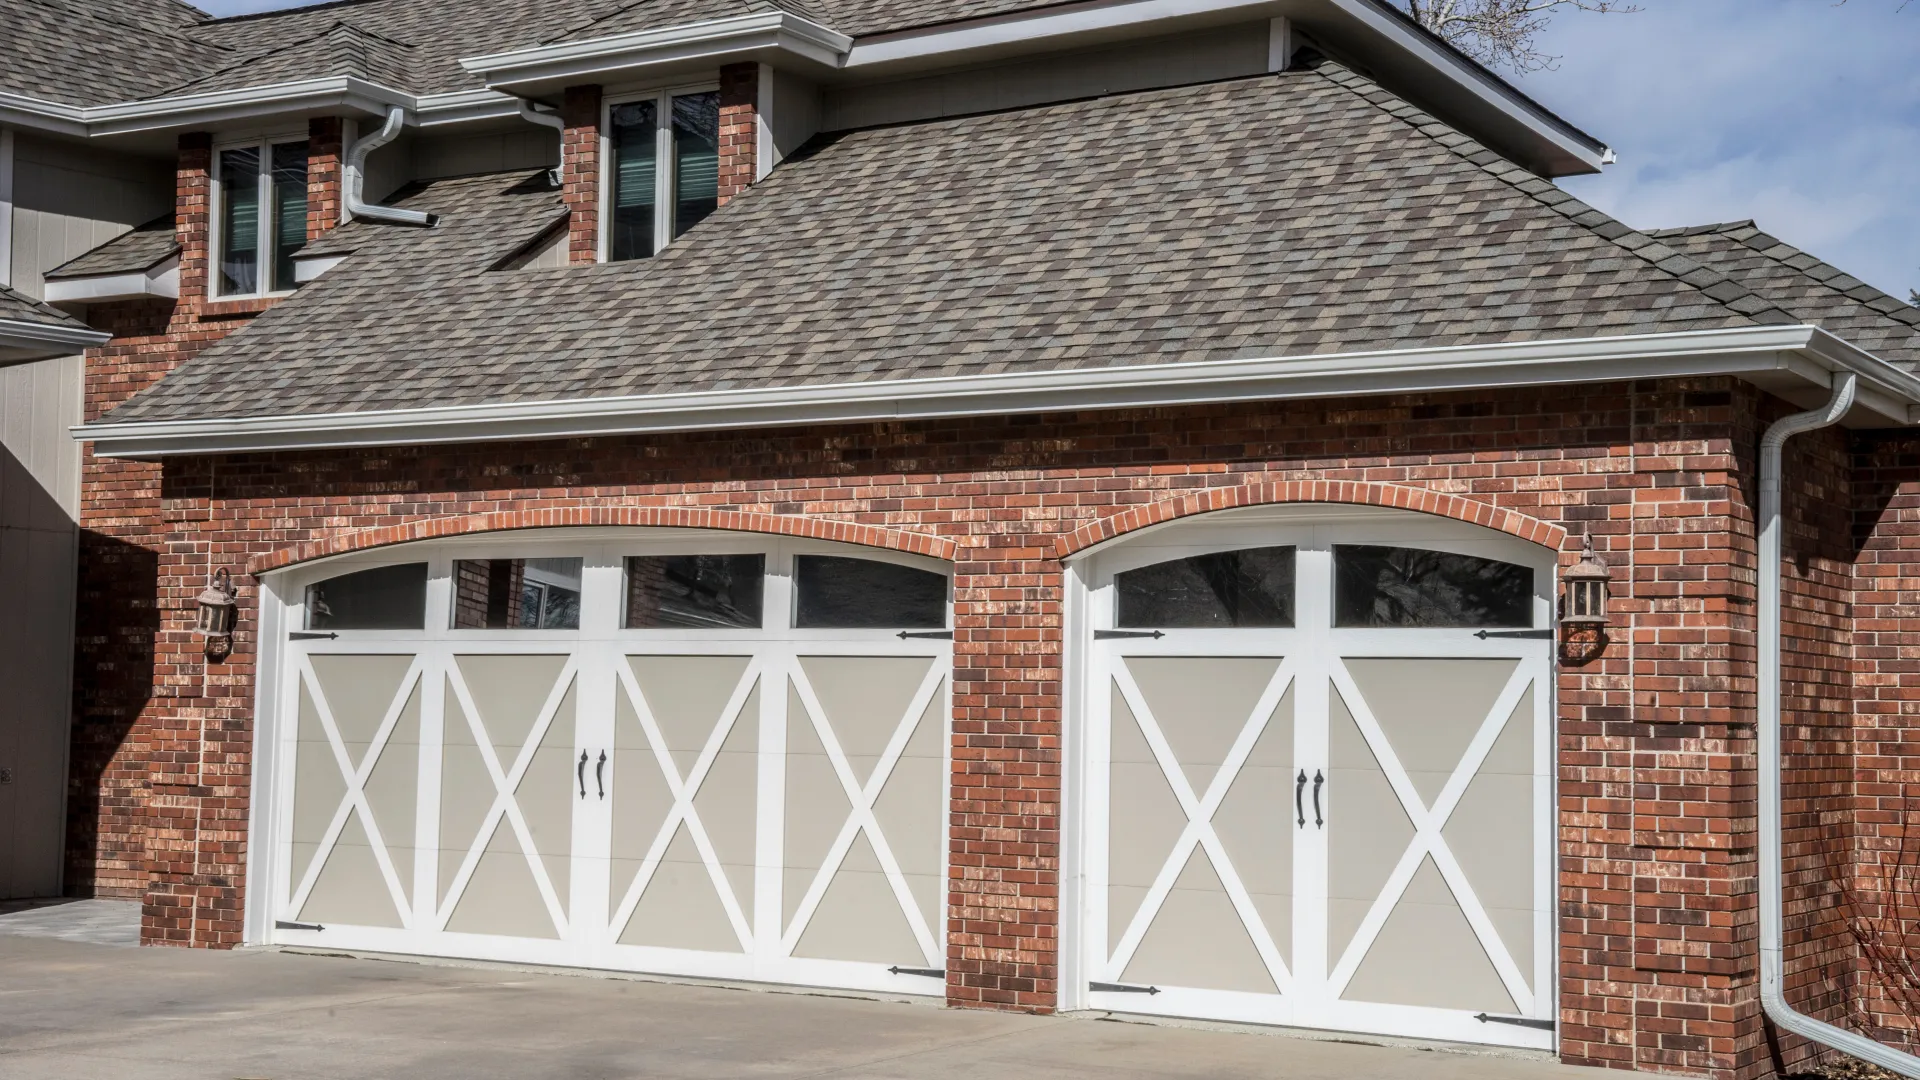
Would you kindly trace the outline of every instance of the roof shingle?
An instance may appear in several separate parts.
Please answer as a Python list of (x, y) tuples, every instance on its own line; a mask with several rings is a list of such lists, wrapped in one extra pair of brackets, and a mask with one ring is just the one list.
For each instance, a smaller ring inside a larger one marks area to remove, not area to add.
[(252, 325), (216, 344), (107, 417), (107, 422), (421, 407), (1129, 365), (1695, 330), (1794, 320), (1760, 293), (1655, 238), (1633, 232), (1335, 63), (1275, 75), (822, 137), (652, 261), (487, 273), (484, 252), (397, 228)]

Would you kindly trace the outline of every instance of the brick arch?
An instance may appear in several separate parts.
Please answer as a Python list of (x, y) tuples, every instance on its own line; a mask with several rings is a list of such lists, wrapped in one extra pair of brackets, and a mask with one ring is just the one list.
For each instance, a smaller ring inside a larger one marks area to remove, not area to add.
[(577, 507), (513, 510), (430, 518), (401, 524), (343, 532), (326, 538), (290, 545), (253, 557), (247, 564), (248, 573), (257, 575), (315, 559), (421, 540), (513, 530), (595, 526), (671, 527), (760, 533), (798, 537), (886, 549), (954, 561), (961, 550), (955, 541), (934, 535), (828, 519), (687, 507)]
[(1293, 503), (1331, 503), (1388, 507), (1450, 518), (1502, 532), (1558, 552), (1564, 549), (1569, 537), (1564, 527), (1475, 500), (1415, 487), (1381, 483), (1318, 480), (1274, 482), (1211, 488), (1142, 505), (1086, 524), (1056, 539), (1056, 553), (1061, 560), (1095, 545), (1156, 524), (1198, 514), (1254, 505)]

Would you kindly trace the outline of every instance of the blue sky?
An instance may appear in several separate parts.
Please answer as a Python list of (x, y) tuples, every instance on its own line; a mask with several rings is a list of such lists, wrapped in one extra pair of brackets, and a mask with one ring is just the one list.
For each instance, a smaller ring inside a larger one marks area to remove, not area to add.
[[(1568, 191), (1635, 227), (1652, 228), (1754, 218), (1768, 231), (1903, 299), (1920, 284), (1920, 0), (1799, 0), (1637, 0), (1644, 10), (1632, 14), (1555, 16), (1543, 40), (1545, 51), (1562, 58), (1556, 67), (1517, 80), (1531, 95), (1613, 147), (1621, 160), (1597, 177), (1564, 180)], [(274, 0), (200, 0), (199, 6), (220, 15), (295, 5)]]

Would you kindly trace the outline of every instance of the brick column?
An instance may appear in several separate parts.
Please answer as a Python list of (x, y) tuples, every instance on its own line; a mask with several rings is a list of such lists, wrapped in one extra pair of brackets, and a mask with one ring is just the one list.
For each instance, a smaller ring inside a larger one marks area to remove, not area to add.
[(756, 180), (758, 103), (760, 64), (750, 62), (725, 65), (720, 70), (719, 145), (718, 150), (718, 203), (723, 206), (735, 195), (749, 187)]
[(205, 302), (209, 293), (211, 265), (210, 238), (212, 147), (212, 135), (204, 132), (191, 132), (180, 135), (176, 183), (176, 236), (181, 249), (179, 268), (179, 303), (186, 308), (196, 308)]
[(602, 93), (598, 85), (568, 87), (564, 93), (561, 115), (565, 125), (562, 141), (560, 173), (563, 200), (569, 210), (569, 262), (580, 263), (597, 261), (599, 245), (599, 190), (600, 124)]
[(312, 243), (340, 223), (343, 194), (344, 165), (343, 122), (340, 117), (314, 117), (309, 121), (308, 143), (307, 242)]

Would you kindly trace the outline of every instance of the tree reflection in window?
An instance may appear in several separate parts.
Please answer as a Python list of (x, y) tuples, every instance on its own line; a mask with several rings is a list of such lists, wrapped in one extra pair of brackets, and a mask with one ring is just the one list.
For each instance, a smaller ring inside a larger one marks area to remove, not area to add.
[(1420, 628), (1528, 627), (1533, 623), (1533, 573), (1528, 567), (1461, 554), (1413, 548), (1359, 545), (1335, 545), (1335, 627)]
[(759, 628), (762, 622), (765, 558), (762, 554), (735, 555), (630, 556), (627, 560), (627, 599), (625, 627), (632, 629), (675, 628)]
[(1287, 627), (1294, 626), (1295, 547), (1277, 546), (1210, 553), (1156, 564), (1116, 574), (1116, 625), (1123, 627), (1204, 628)]

